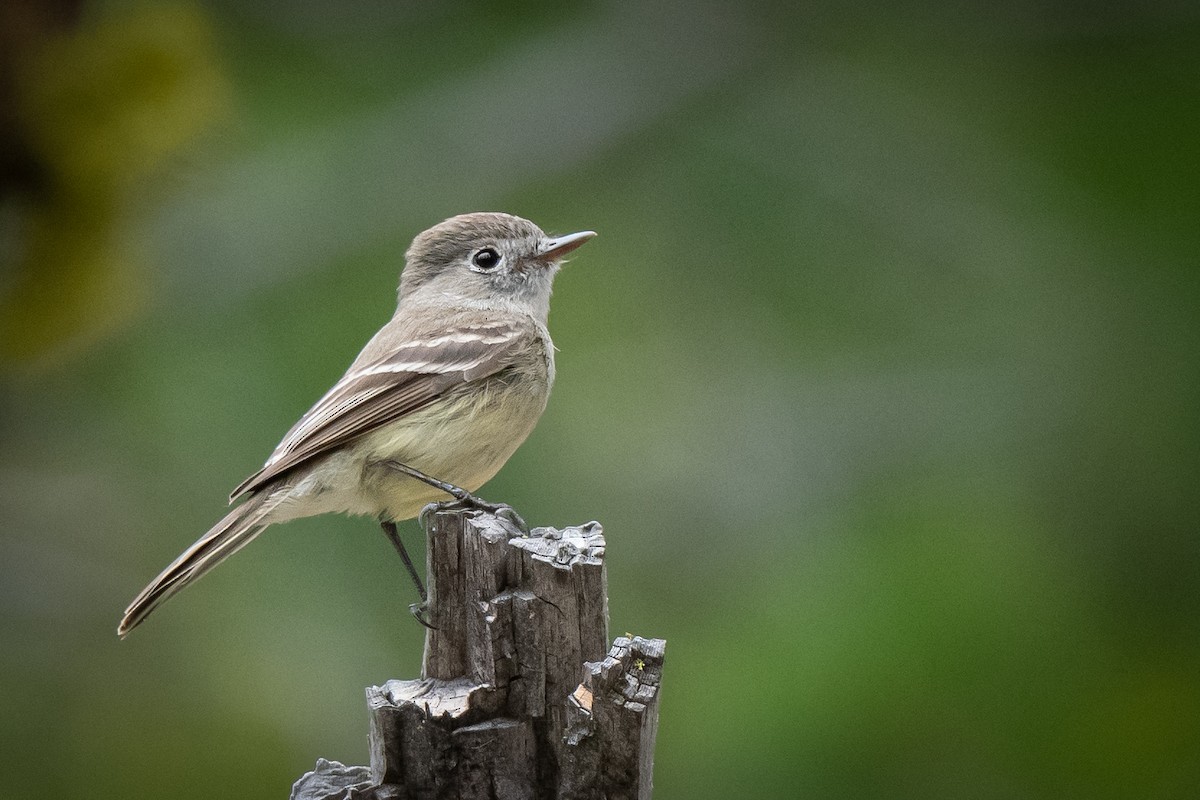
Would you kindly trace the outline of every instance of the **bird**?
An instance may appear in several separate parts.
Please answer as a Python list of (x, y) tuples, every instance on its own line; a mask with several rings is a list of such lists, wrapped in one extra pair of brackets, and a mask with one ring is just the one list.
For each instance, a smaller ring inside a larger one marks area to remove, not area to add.
[(554, 348), (547, 326), (553, 280), (568, 254), (597, 235), (592, 230), (551, 237), (531, 221), (507, 213), (477, 212), (450, 217), (417, 235), (406, 252), (395, 315), (371, 338), (341, 378), (288, 431), (262, 467), (233, 490), (229, 503), (241, 502), (166, 567), (127, 607), (116, 631), (122, 639), (163, 602), (204, 575), (274, 524), (326, 513), (374, 516), (403, 558), (424, 600), (424, 589), (396, 531), (396, 523), (416, 517), (427, 505), (441, 500), (494, 510), (502, 506), (486, 503), (472, 493), (494, 476), (532, 431), (546, 406), (555, 375)]

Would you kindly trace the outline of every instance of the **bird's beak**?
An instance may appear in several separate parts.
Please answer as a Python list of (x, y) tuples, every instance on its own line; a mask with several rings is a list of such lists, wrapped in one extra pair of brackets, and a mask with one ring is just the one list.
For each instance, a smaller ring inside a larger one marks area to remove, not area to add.
[(560, 259), (586, 242), (597, 235), (594, 231), (583, 231), (556, 237), (546, 241), (538, 255), (539, 260), (548, 262)]

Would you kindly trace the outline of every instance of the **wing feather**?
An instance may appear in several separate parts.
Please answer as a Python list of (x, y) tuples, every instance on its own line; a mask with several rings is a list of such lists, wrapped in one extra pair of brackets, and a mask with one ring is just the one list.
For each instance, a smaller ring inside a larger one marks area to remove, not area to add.
[(231, 494), (231, 501), (245, 493), (259, 489), (297, 467), (344, 444), (426, 406), (457, 385), (492, 375), (510, 365), (528, 333), (524, 326), (507, 322), (453, 326), (436, 335), (403, 341), (389, 347), (386, 355), (361, 363), (357, 362), (336, 385), (301, 417), (276, 448), (262, 469), (241, 483)]

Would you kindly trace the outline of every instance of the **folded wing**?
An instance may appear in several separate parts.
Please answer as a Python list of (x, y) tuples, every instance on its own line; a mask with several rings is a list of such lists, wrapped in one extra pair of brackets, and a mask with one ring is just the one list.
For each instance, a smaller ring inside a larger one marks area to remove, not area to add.
[(426, 406), (456, 386), (497, 373), (512, 363), (528, 331), (516, 324), (507, 322), (449, 327), (432, 336), (424, 336), (390, 346), (386, 355), (356, 365), (296, 423), (276, 448), (262, 469), (240, 484), (231, 495), (231, 501), (248, 492), (256, 491), (310, 460)]

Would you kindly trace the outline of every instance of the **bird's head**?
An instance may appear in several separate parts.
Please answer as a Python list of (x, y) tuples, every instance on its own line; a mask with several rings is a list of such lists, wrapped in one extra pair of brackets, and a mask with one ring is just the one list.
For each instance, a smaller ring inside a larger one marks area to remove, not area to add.
[(547, 315), (553, 279), (566, 255), (593, 237), (595, 233), (590, 230), (552, 238), (529, 220), (503, 213), (481, 212), (452, 217), (419, 234), (408, 249), (399, 291), (401, 305), (418, 294), (424, 302), (463, 305), (528, 313), (544, 322)]

